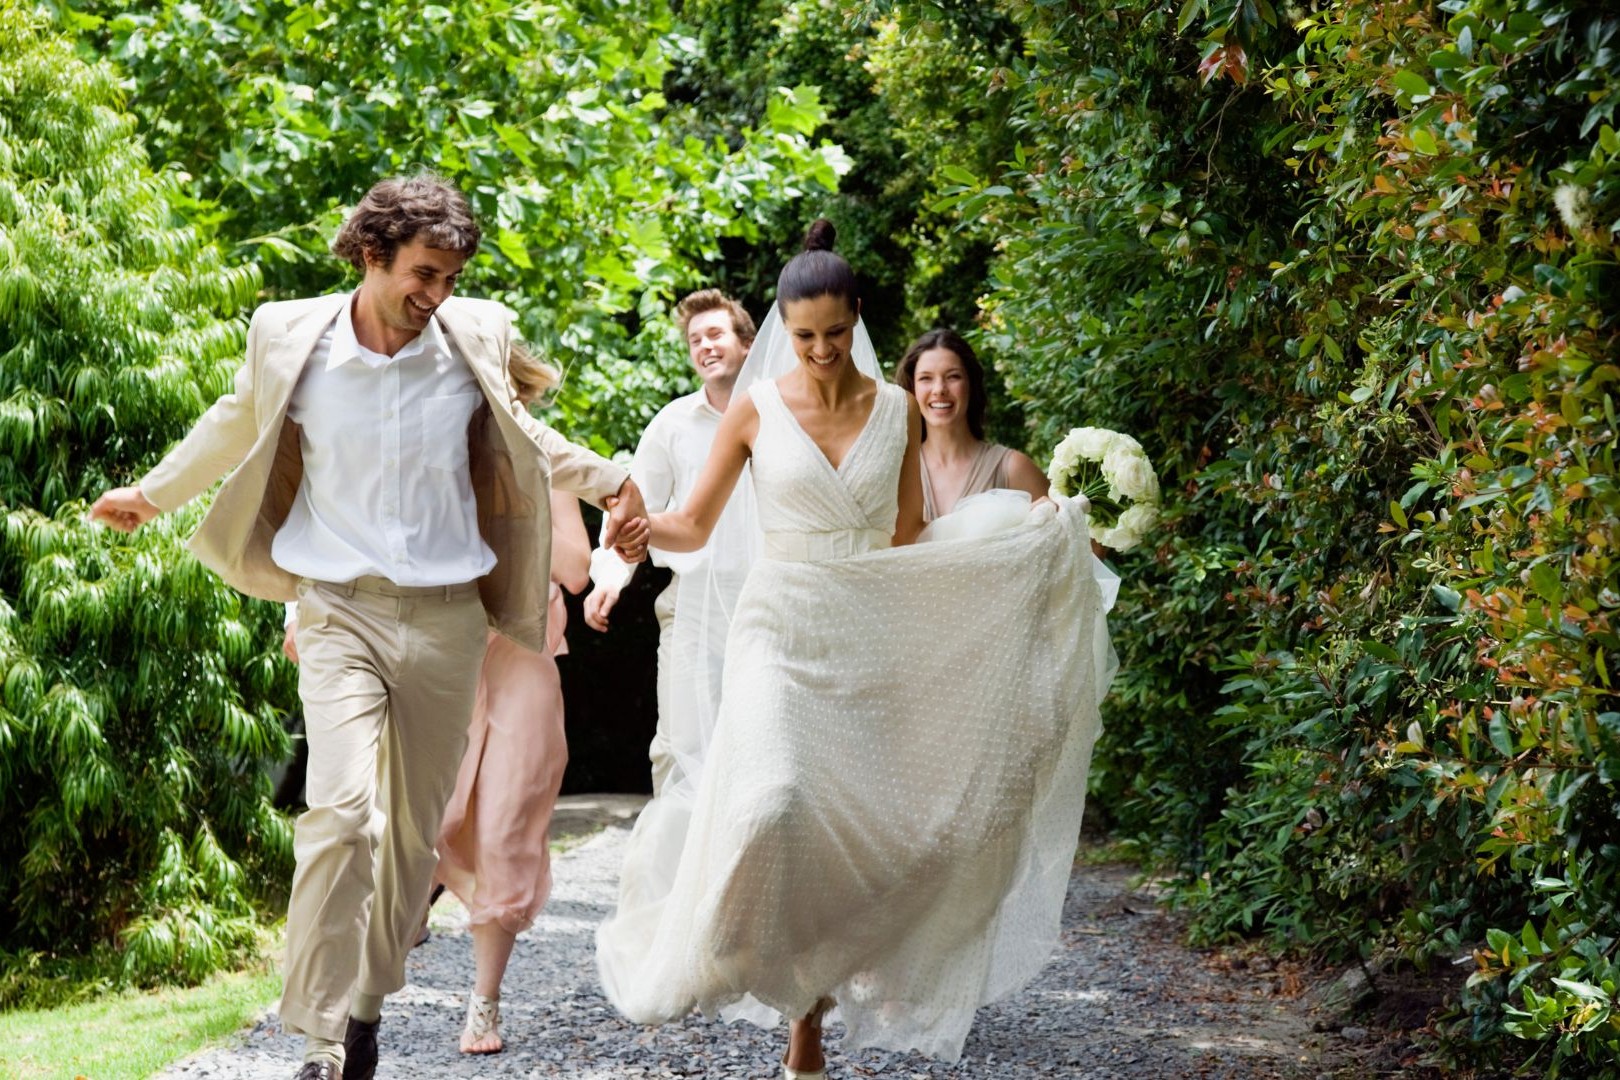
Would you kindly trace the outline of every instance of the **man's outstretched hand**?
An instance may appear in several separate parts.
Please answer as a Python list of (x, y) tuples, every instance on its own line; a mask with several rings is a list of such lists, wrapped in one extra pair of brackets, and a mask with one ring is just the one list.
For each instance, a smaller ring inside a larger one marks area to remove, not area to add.
[(91, 506), (88, 515), (90, 521), (129, 533), (156, 517), (162, 511), (145, 497), (137, 486), (112, 489), (101, 495)]
[(632, 479), (627, 478), (617, 493), (603, 501), (608, 510), (602, 537), (603, 547), (613, 547), (627, 563), (636, 563), (645, 560), (651, 531), (647, 519), (647, 513), (642, 495)]

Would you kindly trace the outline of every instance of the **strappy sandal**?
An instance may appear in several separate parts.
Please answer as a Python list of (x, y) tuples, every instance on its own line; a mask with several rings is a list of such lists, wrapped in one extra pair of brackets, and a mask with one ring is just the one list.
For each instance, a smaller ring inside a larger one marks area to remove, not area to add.
[[(500, 1016), (499, 999), (474, 994), (469, 997), (468, 1013), (460, 1042), (460, 1051), (464, 1054), (491, 1054), (500, 1052), (505, 1047), (499, 1029)], [(493, 1035), (495, 1046), (483, 1048), (473, 1048), (478, 1044), (483, 1043)]]

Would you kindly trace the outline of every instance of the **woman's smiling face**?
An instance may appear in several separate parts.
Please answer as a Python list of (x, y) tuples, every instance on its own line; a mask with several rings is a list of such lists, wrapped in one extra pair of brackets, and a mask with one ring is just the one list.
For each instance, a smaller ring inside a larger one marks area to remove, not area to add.
[(783, 307), (783, 321), (797, 358), (813, 378), (827, 380), (837, 379), (850, 359), (858, 313), (845, 298), (833, 294), (787, 302)]
[(942, 346), (926, 350), (918, 357), (913, 372), (913, 391), (926, 423), (933, 427), (944, 428), (956, 423), (966, 423), (971, 387), (965, 364), (955, 352)]

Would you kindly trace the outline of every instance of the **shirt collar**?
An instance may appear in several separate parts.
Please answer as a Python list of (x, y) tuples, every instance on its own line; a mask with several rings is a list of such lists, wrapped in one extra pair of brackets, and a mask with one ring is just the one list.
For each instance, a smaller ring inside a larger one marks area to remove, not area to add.
[(379, 368), (391, 362), (406, 359), (424, 352), (430, 352), (437, 355), (448, 355), (449, 350), (436, 316), (430, 319), (426, 328), (391, 357), (369, 349), (359, 343), (355, 333), (352, 317), (352, 306), (355, 294), (351, 293), (341, 308), (335, 325), (326, 367), (327, 372), (333, 370), (352, 360), (358, 360), (370, 368)]
[(690, 395), (691, 403), (691, 411), (700, 415), (705, 415), (718, 418), (723, 415), (720, 410), (716, 409), (710, 403), (705, 389), (700, 387), (694, 394)]

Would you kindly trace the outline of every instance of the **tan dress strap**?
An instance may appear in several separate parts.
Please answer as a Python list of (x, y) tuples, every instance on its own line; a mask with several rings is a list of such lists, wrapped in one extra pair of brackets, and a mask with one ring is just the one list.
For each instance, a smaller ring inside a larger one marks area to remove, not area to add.
[(919, 460), (921, 471), (923, 503), (923, 519), (925, 523), (930, 522), (938, 516), (935, 505), (932, 480), (928, 468), (925, 454), (919, 453)]
[(971, 487), (964, 495), (995, 488), (1006, 488), (1010, 486), (1008, 474), (1008, 461), (1012, 453), (1010, 448), (996, 444), (987, 444), (975, 467), (975, 475), (982, 468), (989, 472), (989, 480), (980, 487)]
[[(954, 509), (955, 503), (966, 497), (989, 490), (1008, 486), (1006, 462), (1011, 452), (1007, 447), (996, 444), (984, 443), (980, 448), (956, 497), (950, 505)], [(920, 455), (923, 484), (924, 522), (930, 522), (940, 515), (932, 481), (927, 467), (925, 455)]]

